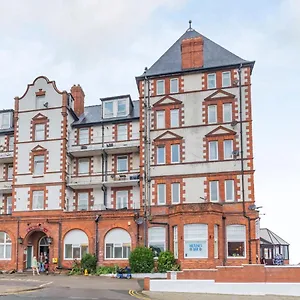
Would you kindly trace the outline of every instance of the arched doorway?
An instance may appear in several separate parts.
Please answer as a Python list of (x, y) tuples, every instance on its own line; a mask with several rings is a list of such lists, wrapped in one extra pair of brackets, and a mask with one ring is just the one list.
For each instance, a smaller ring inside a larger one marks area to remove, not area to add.
[(39, 242), (39, 255), (41, 255), (42, 254), (45, 258), (45, 256), (49, 257), (49, 245), (47, 236), (46, 235), (42, 237)]

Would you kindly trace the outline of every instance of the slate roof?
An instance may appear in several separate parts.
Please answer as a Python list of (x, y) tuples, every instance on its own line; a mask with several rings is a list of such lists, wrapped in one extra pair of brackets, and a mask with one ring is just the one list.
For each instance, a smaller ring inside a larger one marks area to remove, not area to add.
[[(204, 63), (203, 67), (197, 69), (197, 70), (214, 68), (221, 67), (244, 64), (250, 64), (251, 68), (252, 68), (255, 62), (247, 61), (241, 58), (222, 47), (196, 31), (193, 29), (189, 29), (156, 61), (146, 72), (146, 75), (151, 76), (182, 72), (181, 63), (181, 41), (184, 39), (194, 38), (199, 36), (203, 38), (204, 46), (203, 53), (204, 59)], [(142, 77), (145, 75), (141, 75), (137, 79)]]
[(72, 126), (77, 127), (88, 125), (103, 123), (114, 122), (130, 120), (139, 118), (139, 102), (137, 99), (136, 101), (132, 101), (133, 107), (131, 112), (132, 113), (127, 116), (108, 118), (103, 119), (102, 116), (102, 109), (101, 105), (86, 106), (85, 109), (84, 113), (80, 116), (78, 120), (73, 123)]
[(289, 243), (288, 243), (280, 237), (270, 230), (266, 228), (261, 228), (260, 231), (260, 243), (263, 244), (281, 245), (289, 245)]

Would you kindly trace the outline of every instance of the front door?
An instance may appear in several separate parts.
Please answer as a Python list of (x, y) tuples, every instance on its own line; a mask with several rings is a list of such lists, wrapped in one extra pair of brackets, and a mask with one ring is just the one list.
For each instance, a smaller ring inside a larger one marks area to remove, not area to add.
[(32, 267), (32, 262), (33, 252), (33, 248), (32, 246), (28, 246), (27, 249), (27, 253), (26, 266), (28, 269)]

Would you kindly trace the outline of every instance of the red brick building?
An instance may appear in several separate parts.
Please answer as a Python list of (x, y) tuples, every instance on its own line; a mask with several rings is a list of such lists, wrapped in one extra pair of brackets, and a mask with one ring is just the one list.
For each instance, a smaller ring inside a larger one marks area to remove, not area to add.
[(0, 224), (0, 269), (11, 269), (24, 270), (30, 267), (32, 256), (42, 252), (49, 255), (52, 266), (69, 267), (75, 258), (79, 259), (87, 252), (96, 254), (99, 264), (127, 264), (130, 251), (138, 245), (151, 246), (158, 251), (170, 249), (184, 268), (209, 268), (218, 265), (239, 265), (243, 263), (255, 263), (259, 255), (258, 230), (258, 213), (255, 209), (251, 102), (251, 74), (254, 63), (240, 58), (190, 28), (167, 51), (155, 64), (136, 79), (139, 92), (139, 100), (133, 101), (129, 94), (102, 99), (100, 105), (84, 106), (85, 95), (80, 85), (74, 85), (70, 92), (58, 90), (54, 82), (43, 76), (36, 78), (21, 97), (16, 97), (14, 110), (0, 111), (0, 171), (4, 175), (0, 185), (0, 195), (2, 202)]

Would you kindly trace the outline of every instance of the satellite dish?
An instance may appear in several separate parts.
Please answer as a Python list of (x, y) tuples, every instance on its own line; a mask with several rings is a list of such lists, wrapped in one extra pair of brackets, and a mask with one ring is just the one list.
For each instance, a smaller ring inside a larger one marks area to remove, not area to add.
[(143, 217), (139, 217), (139, 218), (135, 220), (136, 224), (140, 225), (143, 224), (144, 220)]
[(231, 126), (234, 127), (238, 124), (238, 121), (237, 120), (234, 120), (231, 122)]
[(239, 155), (239, 151), (238, 150), (234, 150), (232, 153), (232, 155), (236, 157), (237, 156)]

